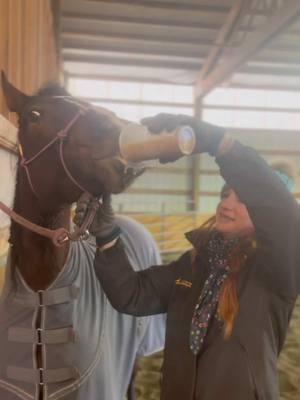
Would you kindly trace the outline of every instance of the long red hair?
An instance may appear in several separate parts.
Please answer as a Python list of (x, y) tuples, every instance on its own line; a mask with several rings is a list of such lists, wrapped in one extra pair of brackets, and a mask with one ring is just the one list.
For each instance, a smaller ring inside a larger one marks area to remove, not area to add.
[[(241, 269), (245, 267), (246, 263), (250, 256), (254, 253), (256, 246), (255, 238), (252, 234), (251, 236), (246, 236), (241, 238), (238, 243), (233, 249), (229, 257), (228, 261), (230, 269), (227, 277), (224, 281), (220, 289), (219, 299), (217, 312), (220, 319), (223, 323), (223, 332), (224, 338), (229, 338), (232, 332), (234, 321), (239, 309), (239, 302), (237, 290), (237, 274)], [(211, 234), (215, 227), (216, 218), (213, 216), (204, 223), (198, 230), (195, 242), (194, 258), (194, 268), (198, 267), (195, 265), (196, 257), (202, 253), (206, 246), (211, 236)]]

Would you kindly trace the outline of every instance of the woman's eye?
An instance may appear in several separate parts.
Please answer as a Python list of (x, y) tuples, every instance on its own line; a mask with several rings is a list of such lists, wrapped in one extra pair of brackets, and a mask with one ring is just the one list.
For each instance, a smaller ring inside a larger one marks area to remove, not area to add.
[(31, 112), (30, 110), (29, 116), (30, 122), (35, 123), (39, 122), (41, 115), (41, 113), (40, 112), (36, 110), (32, 110)]
[(222, 193), (221, 196), (221, 200), (228, 198), (229, 194), (228, 190), (227, 192)]

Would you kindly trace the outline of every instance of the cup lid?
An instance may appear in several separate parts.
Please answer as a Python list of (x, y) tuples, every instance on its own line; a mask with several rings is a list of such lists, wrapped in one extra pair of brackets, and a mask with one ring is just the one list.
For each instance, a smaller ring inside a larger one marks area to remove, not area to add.
[(179, 147), (182, 153), (186, 155), (190, 155), (193, 151), (195, 147), (196, 141), (195, 133), (193, 129), (189, 126), (183, 126), (179, 128), (177, 132), (178, 142)]

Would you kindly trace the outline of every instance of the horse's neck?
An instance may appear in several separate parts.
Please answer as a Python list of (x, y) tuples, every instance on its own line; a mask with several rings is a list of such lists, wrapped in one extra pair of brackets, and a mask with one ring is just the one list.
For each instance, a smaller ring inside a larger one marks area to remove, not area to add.
[[(35, 290), (41, 290), (47, 288), (51, 282), (53, 282), (62, 268), (66, 259), (69, 247), (68, 244), (58, 248), (53, 245), (50, 239), (38, 235), (24, 228), (13, 223), (11, 234), (11, 241), (13, 242), (12, 255), (12, 261), (19, 270), (28, 285)], [(62, 227), (69, 229), (70, 221), (70, 209), (68, 208), (61, 210), (54, 203), (52, 210), (46, 212), (41, 209), (37, 200), (27, 189), (23, 191), (17, 188), (16, 192), (14, 210), (27, 219), (35, 223), (51, 229)]]

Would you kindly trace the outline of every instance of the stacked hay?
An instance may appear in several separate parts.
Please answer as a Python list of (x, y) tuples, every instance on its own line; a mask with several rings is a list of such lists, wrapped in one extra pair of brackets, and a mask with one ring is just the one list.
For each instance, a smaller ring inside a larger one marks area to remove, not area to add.
[(163, 362), (162, 351), (151, 356), (141, 358), (139, 361), (138, 371), (136, 379), (136, 388), (137, 400), (160, 400), (160, 390), (161, 374), (162, 360)]

